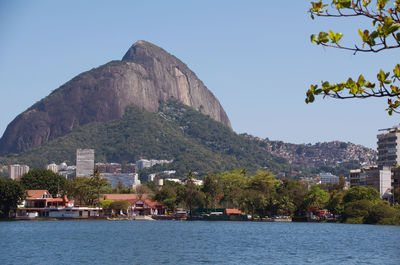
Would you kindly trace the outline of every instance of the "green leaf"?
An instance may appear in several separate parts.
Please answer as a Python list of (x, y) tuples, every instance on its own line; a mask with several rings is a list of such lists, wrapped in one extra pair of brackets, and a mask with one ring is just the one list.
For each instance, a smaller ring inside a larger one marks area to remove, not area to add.
[(318, 86), (319, 85), (317, 85), (311, 85), (310, 88), (309, 92), (310, 90), (313, 94), (315, 90)]
[(352, 85), (354, 86), (351, 86), (350, 91), (351, 94), (357, 94), (358, 90), (357, 86), (356, 85)]
[(324, 32), (320, 32), (318, 36), (318, 41), (324, 43), (328, 43), (329, 41), (328, 37), (328, 33)]
[(393, 72), (395, 77), (400, 77), (400, 64), (397, 64), (394, 69)]
[(371, 31), (370, 38), (374, 39), (378, 37), (378, 32), (377, 31), (373, 31), (372, 33)]
[(314, 34), (313, 33), (310, 37), (311, 42), (319, 44), (321, 43), (319, 42), (317, 36)]
[(363, 0), (362, 3), (363, 6), (366, 7), (370, 4), (371, 0), (365, 0), (367, 1)]
[(372, 89), (376, 88), (375, 87), (375, 83), (371, 83), (368, 81), (365, 86), (366, 87)]
[(323, 90), (322, 89), (319, 89), (315, 90), (314, 94), (317, 95), (321, 93), (322, 93)]
[(395, 24), (391, 25), (389, 29), (389, 33), (393, 33), (399, 29), (400, 28), (400, 24)]
[(360, 75), (358, 79), (357, 84), (361, 87), (365, 85), (366, 81), (364, 77), (362, 76), (364, 75)]
[(397, 86), (391, 85), (390, 87), (393, 93), (394, 93), (398, 94), (399, 92), (399, 87)]
[(381, 68), (380, 71), (377, 75), (377, 79), (381, 82), (384, 82), (385, 78), (385, 74), (383, 70)]
[(329, 33), (329, 38), (331, 39), (332, 43), (336, 43), (342, 38), (343, 34), (339, 32), (338, 33), (334, 33), (334, 32), (330, 30)]

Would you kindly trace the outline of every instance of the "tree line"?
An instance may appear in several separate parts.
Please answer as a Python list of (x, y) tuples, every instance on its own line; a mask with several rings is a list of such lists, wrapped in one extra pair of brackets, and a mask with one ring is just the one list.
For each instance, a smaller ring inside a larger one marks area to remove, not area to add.
[(148, 194), (154, 199), (166, 205), (170, 214), (177, 208), (186, 208), (192, 216), (196, 208), (210, 209), (225, 208), (234, 208), (241, 209), (245, 214), (249, 214), (256, 218), (262, 218), (280, 215), (295, 217), (302, 217), (306, 215), (307, 208), (311, 207), (329, 210), (333, 214), (339, 216), (341, 222), (352, 223), (385, 224), (400, 225), (400, 208), (397, 203), (393, 206), (380, 198), (379, 192), (375, 189), (356, 186), (345, 190), (345, 179), (341, 177), (339, 183), (323, 185), (310, 185), (303, 181), (284, 178), (279, 179), (271, 172), (259, 170), (254, 174), (249, 174), (246, 169), (241, 169), (203, 176), (203, 186), (194, 185), (195, 176), (191, 171), (186, 177), (185, 185), (167, 181), (161, 188), (156, 187), (155, 182), (149, 182), (139, 187), (135, 190), (121, 186), (112, 189), (108, 180), (101, 178), (97, 169), (90, 178), (82, 177), (67, 180), (63, 177), (48, 170), (36, 169), (23, 175), (19, 181), (0, 178), (0, 210), (3, 216), (7, 216), (10, 210), (17, 207), (26, 196), (25, 190), (32, 189), (46, 189), (54, 196), (66, 194), (70, 199), (75, 199), (76, 205), (85, 206), (100, 206), (117, 209), (126, 207), (117, 203), (110, 207), (111, 202), (104, 201), (100, 204), (100, 199), (103, 193), (129, 193)]
[(225, 208), (240, 208), (244, 213), (249, 214), (256, 218), (261, 218), (281, 215), (295, 217), (304, 217), (309, 207), (329, 210), (333, 214), (339, 217), (340, 222), (353, 223), (383, 224), (400, 225), (400, 208), (397, 203), (393, 206), (381, 199), (378, 191), (374, 188), (357, 186), (347, 189), (345, 179), (340, 177), (340, 183), (321, 185), (310, 185), (303, 181), (284, 178), (279, 179), (270, 172), (261, 170), (250, 176), (245, 169), (240, 169), (217, 174), (209, 174), (204, 177), (204, 183), (201, 187), (194, 185), (193, 174), (189, 173), (185, 186), (171, 182), (166, 182), (160, 190), (155, 190), (154, 198), (167, 206), (170, 212), (179, 207), (185, 207), (191, 212), (196, 208), (210, 209)]

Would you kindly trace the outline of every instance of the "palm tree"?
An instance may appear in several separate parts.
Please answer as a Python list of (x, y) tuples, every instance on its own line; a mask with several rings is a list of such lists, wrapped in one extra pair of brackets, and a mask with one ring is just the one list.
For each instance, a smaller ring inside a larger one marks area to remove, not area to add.
[(94, 187), (95, 187), (97, 194), (97, 204), (99, 204), (100, 200), (100, 189), (102, 188), (103, 184), (101, 180), (100, 171), (98, 167), (96, 167), (93, 172), (92, 179), (91, 178)]

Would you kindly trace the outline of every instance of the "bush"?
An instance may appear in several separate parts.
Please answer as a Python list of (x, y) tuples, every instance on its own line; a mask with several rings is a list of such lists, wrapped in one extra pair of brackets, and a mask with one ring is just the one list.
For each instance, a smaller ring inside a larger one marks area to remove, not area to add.
[(365, 217), (364, 222), (368, 224), (393, 224), (396, 222), (396, 218), (398, 219), (400, 216), (400, 211), (394, 208), (390, 207), (389, 203), (385, 201), (382, 201), (378, 203), (372, 208), (371, 208), (367, 216)]
[(104, 209), (109, 209), (111, 208), (111, 204), (115, 201), (111, 200), (102, 200), (104, 201), (100, 201), (99, 206)]
[(363, 217), (354, 217), (350, 218), (347, 218), (346, 223), (351, 224), (363, 224)]
[(400, 225), (400, 218), (398, 217), (394, 217), (390, 218), (383, 218), (379, 220), (377, 224), (380, 225)]
[(373, 203), (367, 200), (358, 200), (360, 201), (349, 202), (351, 203), (346, 203), (344, 209), (344, 218), (346, 219), (357, 218), (361, 218), (361, 221), (364, 217), (368, 216), (370, 210), (373, 206)]

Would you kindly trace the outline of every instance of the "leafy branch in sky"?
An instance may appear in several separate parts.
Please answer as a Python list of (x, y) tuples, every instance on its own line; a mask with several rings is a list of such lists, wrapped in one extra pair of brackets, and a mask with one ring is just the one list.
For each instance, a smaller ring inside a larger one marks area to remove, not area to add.
[[(374, 1), (370, 0), (332, 0), (330, 6), (323, 1), (312, 2), (309, 11), (311, 18), (320, 17), (346, 18), (351, 17), (363, 17), (371, 21), (373, 30), (363, 29), (358, 29), (358, 34), (361, 39), (361, 45), (356, 45), (353, 47), (346, 46), (341, 44), (343, 34), (339, 32), (329, 31), (311, 35), (311, 42), (327, 47), (349, 50), (357, 54), (358, 52), (375, 53), (396, 48), (400, 48), (400, 0), (378, 0)], [(376, 97), (387, 97), (388, 108), (386, 109), (391, 116), (393, 112), (400, 113), (400, 90), (398, 84), (400, 81), (400, 64), (396, 64), (392, 72), (386, 72), (381, 69), (378, 73), (376, 82), (366, 80), (362, 74), (355, 80), (349, 77), (346, 81), (332, 84), (327, 81), (321, 81), (321, 87), (313, 84), (306, 93), (306, 103), (312, 103), (317, 95), (327, 96), (339, 99)]]

